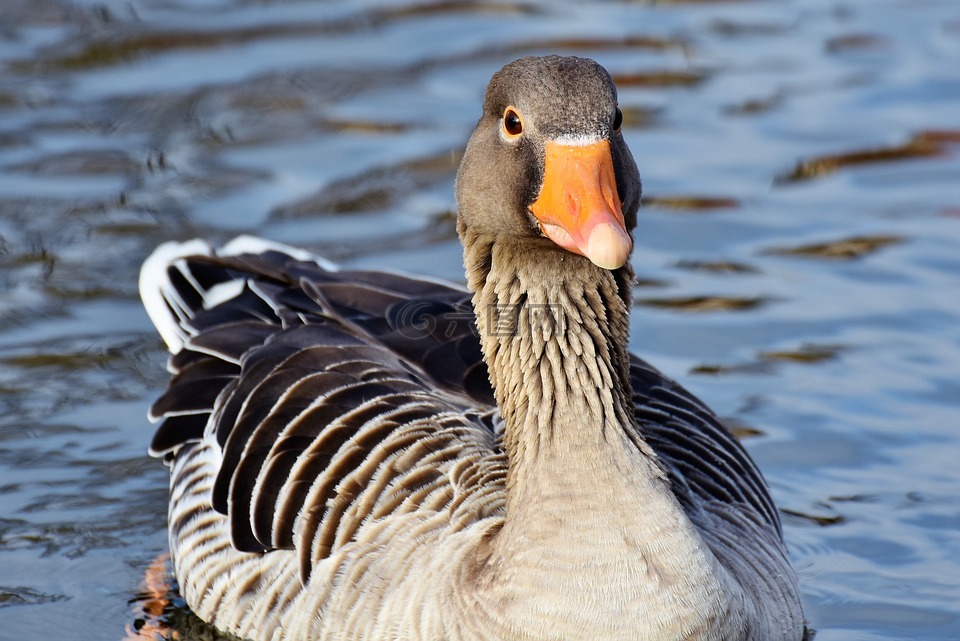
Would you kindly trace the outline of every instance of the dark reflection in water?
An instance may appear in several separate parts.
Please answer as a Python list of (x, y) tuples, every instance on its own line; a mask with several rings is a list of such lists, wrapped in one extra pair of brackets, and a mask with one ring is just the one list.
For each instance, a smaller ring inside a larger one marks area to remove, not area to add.
[(806, 180), (832, 173), (846, 167), (876, 163), (882, 163), (929, 157), (939, 157), (948, 153), (947, 143), (960, 141), (960, 131), (943, 131), (941, 132), (924, 132), (914, 136), (906, 142), (900, 145), (832, 154), (818, 157), (800, 162), (793, 171), (777, 178), (778, 182), (789, 182)]
[(0, 640), (59, 637), (207, 639), (214, 634), (184, 609), (158, 555), (165, 553), (166, 470), (144, 454), (151, 435), (144, 411), (165, 380), (165, 355), (136, 298), (137, 269), (150, 248), (167, 239), (203, 236), (216, 241), (251, 232), (312, 249), (354, 266), (405, 269), (463, 281), (453, 215), (453, 177), (490, 73), (519, 55), (553, 52), (594, 56), (618, 79), (625, 136), (634, 148), (648, 194), (638, 227), (633, 347), (689, 386), (718, 410), (759, 461), (783, 510), (786, 532), (820, 641), (960, 639), (960, 424), (960, 296), (955, 296), (960, 268), (960, 79), (960, 7), (952, 0), (787, 0), (783, 2), (493, 2), (158, 0), (3, 0), (0, 17)]

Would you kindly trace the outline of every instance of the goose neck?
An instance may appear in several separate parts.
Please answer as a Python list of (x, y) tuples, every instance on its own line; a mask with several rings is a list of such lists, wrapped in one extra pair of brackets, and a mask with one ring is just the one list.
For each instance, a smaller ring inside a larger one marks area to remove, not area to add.
[[(628, 266), (614, 272), (597, 267), (581, 257), (557, 250), (491, 243), (482, 250), (483, 257), (474, 266), (474, 304), (485, 357), (505, 426), (504, 444), (508, 455), (509, 505), (523, 490), (537, 485), (543, 465), (554, 468), (548, 478), (559, 482), (564, 470), (582, 479), (586, 467), (609, 466), (613, 455), (653, 457), (634, 429), (627, 345), (629, 326), (629, 284), (633, 277)], [(468, 274), (471, 266), (468, 252)]]
[[(505, 424), (504, 443), (508, 466), (503, 520), (482, 539), (464, 567), (463, 596), (477, 611), (475, 625), (491, 638), (539, 638), (500, 628), (508, 621), (566, 621), (564, 638), (653, 639), (738, 638), (734, 635), (700, 636), (688, 632), (695, 628), (712, 629), (727, 605), (725, 576), (673, 494), (667, 474), (635, 425), (627, 350), (630, 270), (606, 271), (570, 254), (529, 246), (468, 243), (467, 266), (485, 359)], [(570, 630), (592, 631), (585, 636), (572, 634)]]

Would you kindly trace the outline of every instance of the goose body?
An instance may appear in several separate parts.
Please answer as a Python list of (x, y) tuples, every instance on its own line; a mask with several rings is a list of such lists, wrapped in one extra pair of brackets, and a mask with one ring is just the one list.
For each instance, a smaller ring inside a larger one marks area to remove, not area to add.
[(620, 134), (615, 89), (604, 69), (588, 59), (549, 57), (520, 59), (495, 74), (457, 179), (457, 197), (468, 289), (435, 280), (386, 272), (343, 270), (302, 251), (245, 236), (217, 249), (201, 241), (163, 244), (143, 265), (140, 288), (146, 308), (171, 351), (171, 384), (150, 412), (161, 423), (150, 449), (171, 464), (170, 541), (175, 571), (186, 601), (199, 616), (223, 631), (254, 640), (465, 641), (469, 640), (798, 641), (805, 631), (796, 580), (787, 558), (777, 513), (761, 476), (741, 446), (703, 403), (626, 349), (632, 275), (628, 260), (641, 190), (636, 167)]

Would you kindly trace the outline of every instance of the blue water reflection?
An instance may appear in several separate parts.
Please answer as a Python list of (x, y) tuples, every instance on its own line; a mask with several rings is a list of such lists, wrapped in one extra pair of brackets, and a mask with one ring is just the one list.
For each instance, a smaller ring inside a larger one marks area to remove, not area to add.
[(138, 264), (159, 241), (200, 235), (220, 241), (246, 231), (305, 246), (355, 266), (397, 268), (461, 280), (460, 252), (451, 221), (455, 167), (492, 72), (515, 56), (552, 51), (594, 56), (619, 79), (626, 136), (638, 160), (649, 202), (640, 214), (634, 263), (638, 273), (632, 347), (691, 388), (742, 432), (784, 511), (786, 533), (820, 641), (957, 640), (960, 634), (960, 332), (960, 76), (960, 7), (951, 0), (789, 0), (782, 2), (529, 2), (505, 3), (321, 2), (11, 0), (0, 13), (0, 640), (67, 636), (121, 639), (139, 615), (137, 595), (145, 568), (165, 549), (166, 471), (144, 455), (151, 433), (144, 411), (164, 383), (164, 353), (135, 297)]

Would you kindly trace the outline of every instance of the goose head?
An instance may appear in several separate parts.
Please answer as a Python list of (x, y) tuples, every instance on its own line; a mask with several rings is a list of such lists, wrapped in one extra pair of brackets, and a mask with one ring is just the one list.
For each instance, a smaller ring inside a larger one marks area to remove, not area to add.
[(457, 176), (458, 227), (465, 242), (471, 233), (486, 236), (494, 242), (508, 242), (569, 252), (583, 257), (602, 269), (615, 270), (627, 263), (633, 246), (632, 234), (640, 201), (641, 185), (635, 162), (620, 133), (622, 114), (618, 106), (615, 85), (606, 70), (593, 60), (575, 57), (526, 57), (510, 63), (494, 75), (487, 89), (482, 114), (470, 139)]

